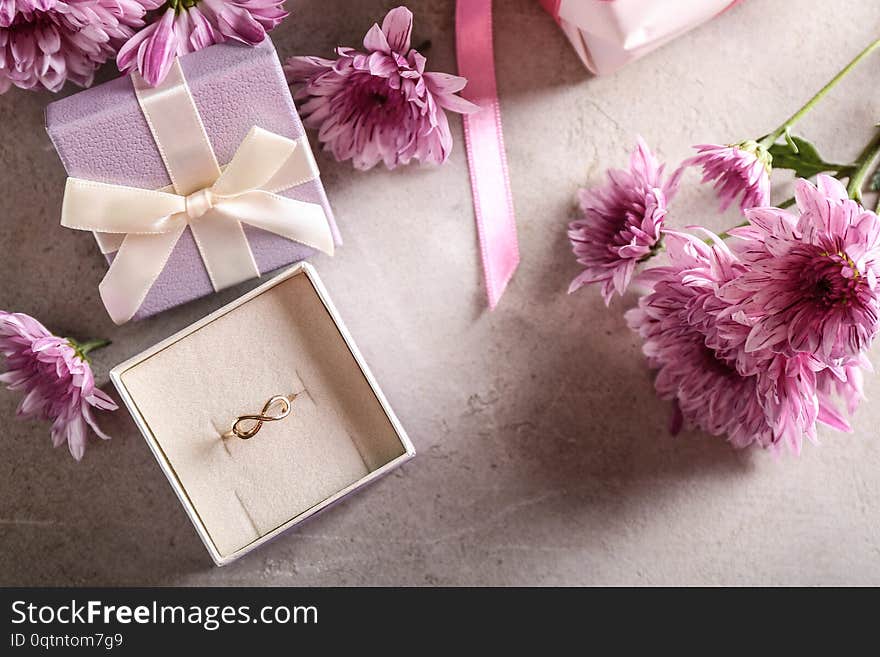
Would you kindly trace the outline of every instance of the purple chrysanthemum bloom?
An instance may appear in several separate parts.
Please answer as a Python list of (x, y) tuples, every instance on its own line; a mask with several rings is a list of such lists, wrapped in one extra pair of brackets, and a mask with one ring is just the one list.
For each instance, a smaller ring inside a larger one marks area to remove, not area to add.
[(121, 72), (129, 72), (135, 69), (154, 87), (163, 81), (175, 57), (199, 50), (214, 44), (232, 40), (251, 45), (256, 45), (264, 40), (267, 32), (275, 28), (288, 14), (283, 8), (284, 0), (169, 0), (166, 9), (160, 18), (136, 34), (123, 45), (117, 56), (117, 64)]
[(10, 27), (16, 18), (17, 14), (28, 14), (37, 11), (48, 11), (53, 5), (55, 0), (0, 0), (0, 28), (5, 28)]
[(710, 247), (692, 236), (670, 231), (665, 236), (671, 265), (646, 270), (639, 280), (652, 288), (651, 292), (640, 299), (639, 306), (626, 314), (627, 322), (644, 340), (643, 350), (651, 368), (656, 369), (655, 388), (661, 398), (673, 401), (676, 407), (672, 428), (676, 433), (683, 421), (713, 435), (726, 435), (735, 447), (745, 447), (756, 442), (765, 447), (774, 443), (774, 435), (767, 421), (758, 391), (757, 376), (743, 376), (736, 368), (737, 354), (714, 331), (716, 317), (728, 307), (716, 294), (720, 285), (740, 274), (743, 270), (723, 244)]
[(652, 368), (658, 370), (655, 385), (660, 397), (675, 402), (674, 431), (684, 421), (713, 435), (726, 435), (733, 446), (741, 448), (754, 444), (776, 450), (785, 445), (798, 454), (805, 438), (815, 442), (817, 422), (844, 431), (850, 431), (848, 422), (836, 407), (838, 397), (843, 399), (851, 413), (861, 392), (861, 363), (853, 362), (833, 371), (807, 354), (789, 356), (765, 351), (749, 353), (743, 349), (749, 330), (747, 319), (719, 294), (722, 288), (746, 274), (748, 268), (716, 237), (710, 245), (690, 235), (667, 231), (666, 240), (671, 265), (647, 270), (640, 278), (652, 291), (640, 300), (639, 307), (627, 313), (628, 324), (646, 340), (643, 349)]
[(51, 432), (52, 440), (55, 447), (66, 443), (73, 457), (80, 461), (85, 451), (89, 426), (100, 438), (109, 439), (98, 427), (93, 415), (93, 408), (110, 411), (116, 410), (117, 406), (110, 397), (95, 386), (92, 370), (85, 355), (94, 344), (78, 345), (67, 339), (55, 336), (36, 320), (25, 314), (0, 311), (0, 355), (5, 356), (6, 372), (0, 375), (0, 382), (12, 390), (21, 390), (25, 395), (18, 408), (18, 416), (25, 418), (36, 418), (53, 422)]
[[(817, 389), (822, 399), (828, 401), (837, 399), (843, 402), (847, 412), (851, 415), (855, 413), (861, 401), (865, 399), (863, 384), (865, 371), (872, 372), (873, 366), (865, 354), (861, 354), (858, 358), (848, 359), (838, 366), (826, 368), (819, 372), (817, 378)], [(844, 430), (849, 430), (849, 424), (835, 408), (824, 411), (829, 418), (826, 423), (831, 424), (834, 419), (844, 426)]]
[(608, 181), (605, 186), (578, 191), (582, 217), (570, 223), (568, 233), (575, 256), (585, 270), (570, 283), (569, 294), (586, 284), (601, 283), (601, 292), (606, 304), (610, 303), (614, 293), (622, 294), (629, 284), (638, 263), (651, 257), (660, 248), (663, 224), (667, 211), (667, 205), (679, 186), (677, 174), (664, 182), (663, 169), (644, 141), (640, 138), (631, 156), (629, 170), (610, 169), (607, 173)]
[(387, 13), (381, 28), (375, 23), (363, 40), (364, 52), (345, 47), (336, 48), (336, 61), (317, 57), (293, 57), (288, 59), (285, 68), (289, 83), (302, 85), (294, 97), (304, 102), (300, 108), (307, 126), (318, 129), (318, 139), (337, 161), (352, 160), (356, 169), (368, 170), (382, 161), (389, 170), (416, 160), (438, 164), (445, 162), (452, 150), (452, 139), (445, 110), (467, 114), (477, 110), (476, 106), (455, 94), (466, 86), (466, 79), (456, 76), (425, 71), (426, 59), (416, 49), (411, 49), (412, 14), (406, 7), (398, 7)]
[(696, 156), (684, 162), (682, 168), (698, 164), (703, 170), (703, 183), (714, 181), (714, 187), (721, 202), (721, 212), (725, 211), (739, 197), (741, 210), (770, 205), (770, 175), (772, 159), (768, 152), (755, 141), (747, 141), (736, 145), (727, 146), (706, 144), (695, 146), (698, 152)]
[(817, 444), (817, 422), (843, 432), (852, 433), (852, 428), (846, 416), (854, 414), (863, 398), (863, 371), (872, 371), (872, 366), (864, 355), (854, 359), (849, 359), (831, 368), (807, 353), (800, 353), (790, 356), (764, 353), (767, 359), (762, 362), (759, 356), (760, 369), (758, 373), (759, 389), (769, 422), (778, 436), (796, 453), (800, 452), (804, 438)]
[(721, 294), (753, 322), (745, 347), (748, 352), (764, 350), (789, 354), (805, 352), (829, 366), (837, 366), (842, 359), (858, 358), (868, 347), (880, 328), (880, 303), (877, 280), (880, 269), (880, 218), (848, 198), (841, 182), (827, 176), (818, 176), (816, 187), (803, 179), (798, 182), (796, 192), (798, 215), (776, 208), (756, 208), (747, 213), (751, 225), (732, 230), (731, 234), (742, 239), (737, 252), (749, 271), (725, 287)]
[(24, 89), (44, 88), (54, 92), (59, 91), (67, 79), (84, 88), (92, 84), (95, 70), (114, 55), (121, 44), (133, 34), (135, 29), (142, 26), (145, 13), (156, 6), (154, 0), (0, 0), (0, 94), (14, 85)]

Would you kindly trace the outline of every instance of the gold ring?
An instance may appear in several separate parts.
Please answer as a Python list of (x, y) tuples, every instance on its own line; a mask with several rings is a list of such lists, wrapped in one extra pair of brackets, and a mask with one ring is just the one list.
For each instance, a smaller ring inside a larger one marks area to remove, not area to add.
[(245, 441), (253, 437), (263, 428), (264, 423), (278, 421), (288, 417), (292, 411), (292, 402), (296, 399), (297, 394), (287, 396), (283, 395), (274, 396), (268, 400), (259, 414), (251, 414), (239, 416), (233, 424), (231, 430), (223, 434), (223, 438), (237, 437)]

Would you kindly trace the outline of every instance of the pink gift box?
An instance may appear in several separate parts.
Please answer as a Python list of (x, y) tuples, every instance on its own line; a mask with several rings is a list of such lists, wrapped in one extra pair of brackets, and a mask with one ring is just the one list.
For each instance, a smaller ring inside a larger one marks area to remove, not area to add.
[(554, 16), (587, 68), (595, 74), (607, 74), (646, 54), (737, 4), (741, 0), (541, 0), (542, 5)]
[[(46, 113), (46, 128), (70, 176), (99, 182), (151, 189), (165, 188), (171, 182), (134, 92), (131, 79), (125, 76), (49, 104)], [(260, 46), (248, 47), (230, 43), (217, 45), (181, 58), (180, 63), (218, 161), (222, 165), (227, 164), (251, 128), (256, 126), (290, 139), (298, 139), (305, 133), (291, 97), (280, 62), (271, 41), (267, 38)], [(188, 227), (134, 318), (141, 319), (215, 292), (191, 232)], [(245, 224), (244, 230), (260, 273), (264, 274), (309, 257), (315, 251), (309, 247)], [(340, 245), (341, 241), (321, 180), (315, 179), (282, 192), (284, 196), (320, 205), (324, 208), (335, 242)], [(108, 261), (113, 259), (112, 247), (105, 239), (99, 239)]]

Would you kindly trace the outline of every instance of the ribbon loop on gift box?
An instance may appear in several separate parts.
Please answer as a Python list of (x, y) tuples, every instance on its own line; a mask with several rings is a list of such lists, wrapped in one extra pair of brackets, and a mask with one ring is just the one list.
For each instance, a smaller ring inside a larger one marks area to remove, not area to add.
[(62, 225), (73, 229), (91, 231), (100, 236), (101, 250), (117, 252), (98, 290), (114, 323), (125, 323), (135, 315), (164, 268), (184, 230), (190, 228), (215, 291), (261, 275), (241, 224), (248, 224), (332, 255), (334, 242), (329, 222), (322, 205), (288, 198), (279, 193), (320, 177), (305, 136), (295, 141), (253, 126), (224, 170), (220, 168), (178, 60), (161, 86), (152, 88), (137, 74), (131, 75), (135, 93), (172, 183), (170, 188), (153, 190), (68, 178), (62, 210)]
[(71, 178), (67, 182), (62, 210), (62, 225), (73, 229), (125, 235), (125, 239), (99, 288), (106, 307), (115, 323), (125, 323), (135, 314), (164, 267), (170, 254), (186, 227), (198, 228), (200, 249), (210, 254), (205, 260), (215, 288), (219, 289), (257, 275), (251, 252), (243, 235), (248, 257), (243, 270), (237, 237), (243, 222), (332, 255), (334, 248), (333, 237), (323, 209), (320, 205), (281, 196), (277, 193), (317, 177), (317, 170), (309, 149), (299, 140), (294, 141), (254, 126), (230, 162), (211, 186), (185, 195), (166, 191), (149, 190)]

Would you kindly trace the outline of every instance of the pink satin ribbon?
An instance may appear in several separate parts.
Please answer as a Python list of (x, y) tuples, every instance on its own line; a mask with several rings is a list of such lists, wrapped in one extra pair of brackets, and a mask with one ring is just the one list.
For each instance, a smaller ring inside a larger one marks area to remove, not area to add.
[(495, 73), (493, 50), (491, 0), (458, 0), (456, 12), (456, 37), (459, 74), (468, 79), (468, 83), (462, 95), (480, 107), (480, 111), (464, 116), (464, 129), (474, 205), (489, 306), (493, 310), (498, 303), (520, 260), (514, 211), (504, 144)]

